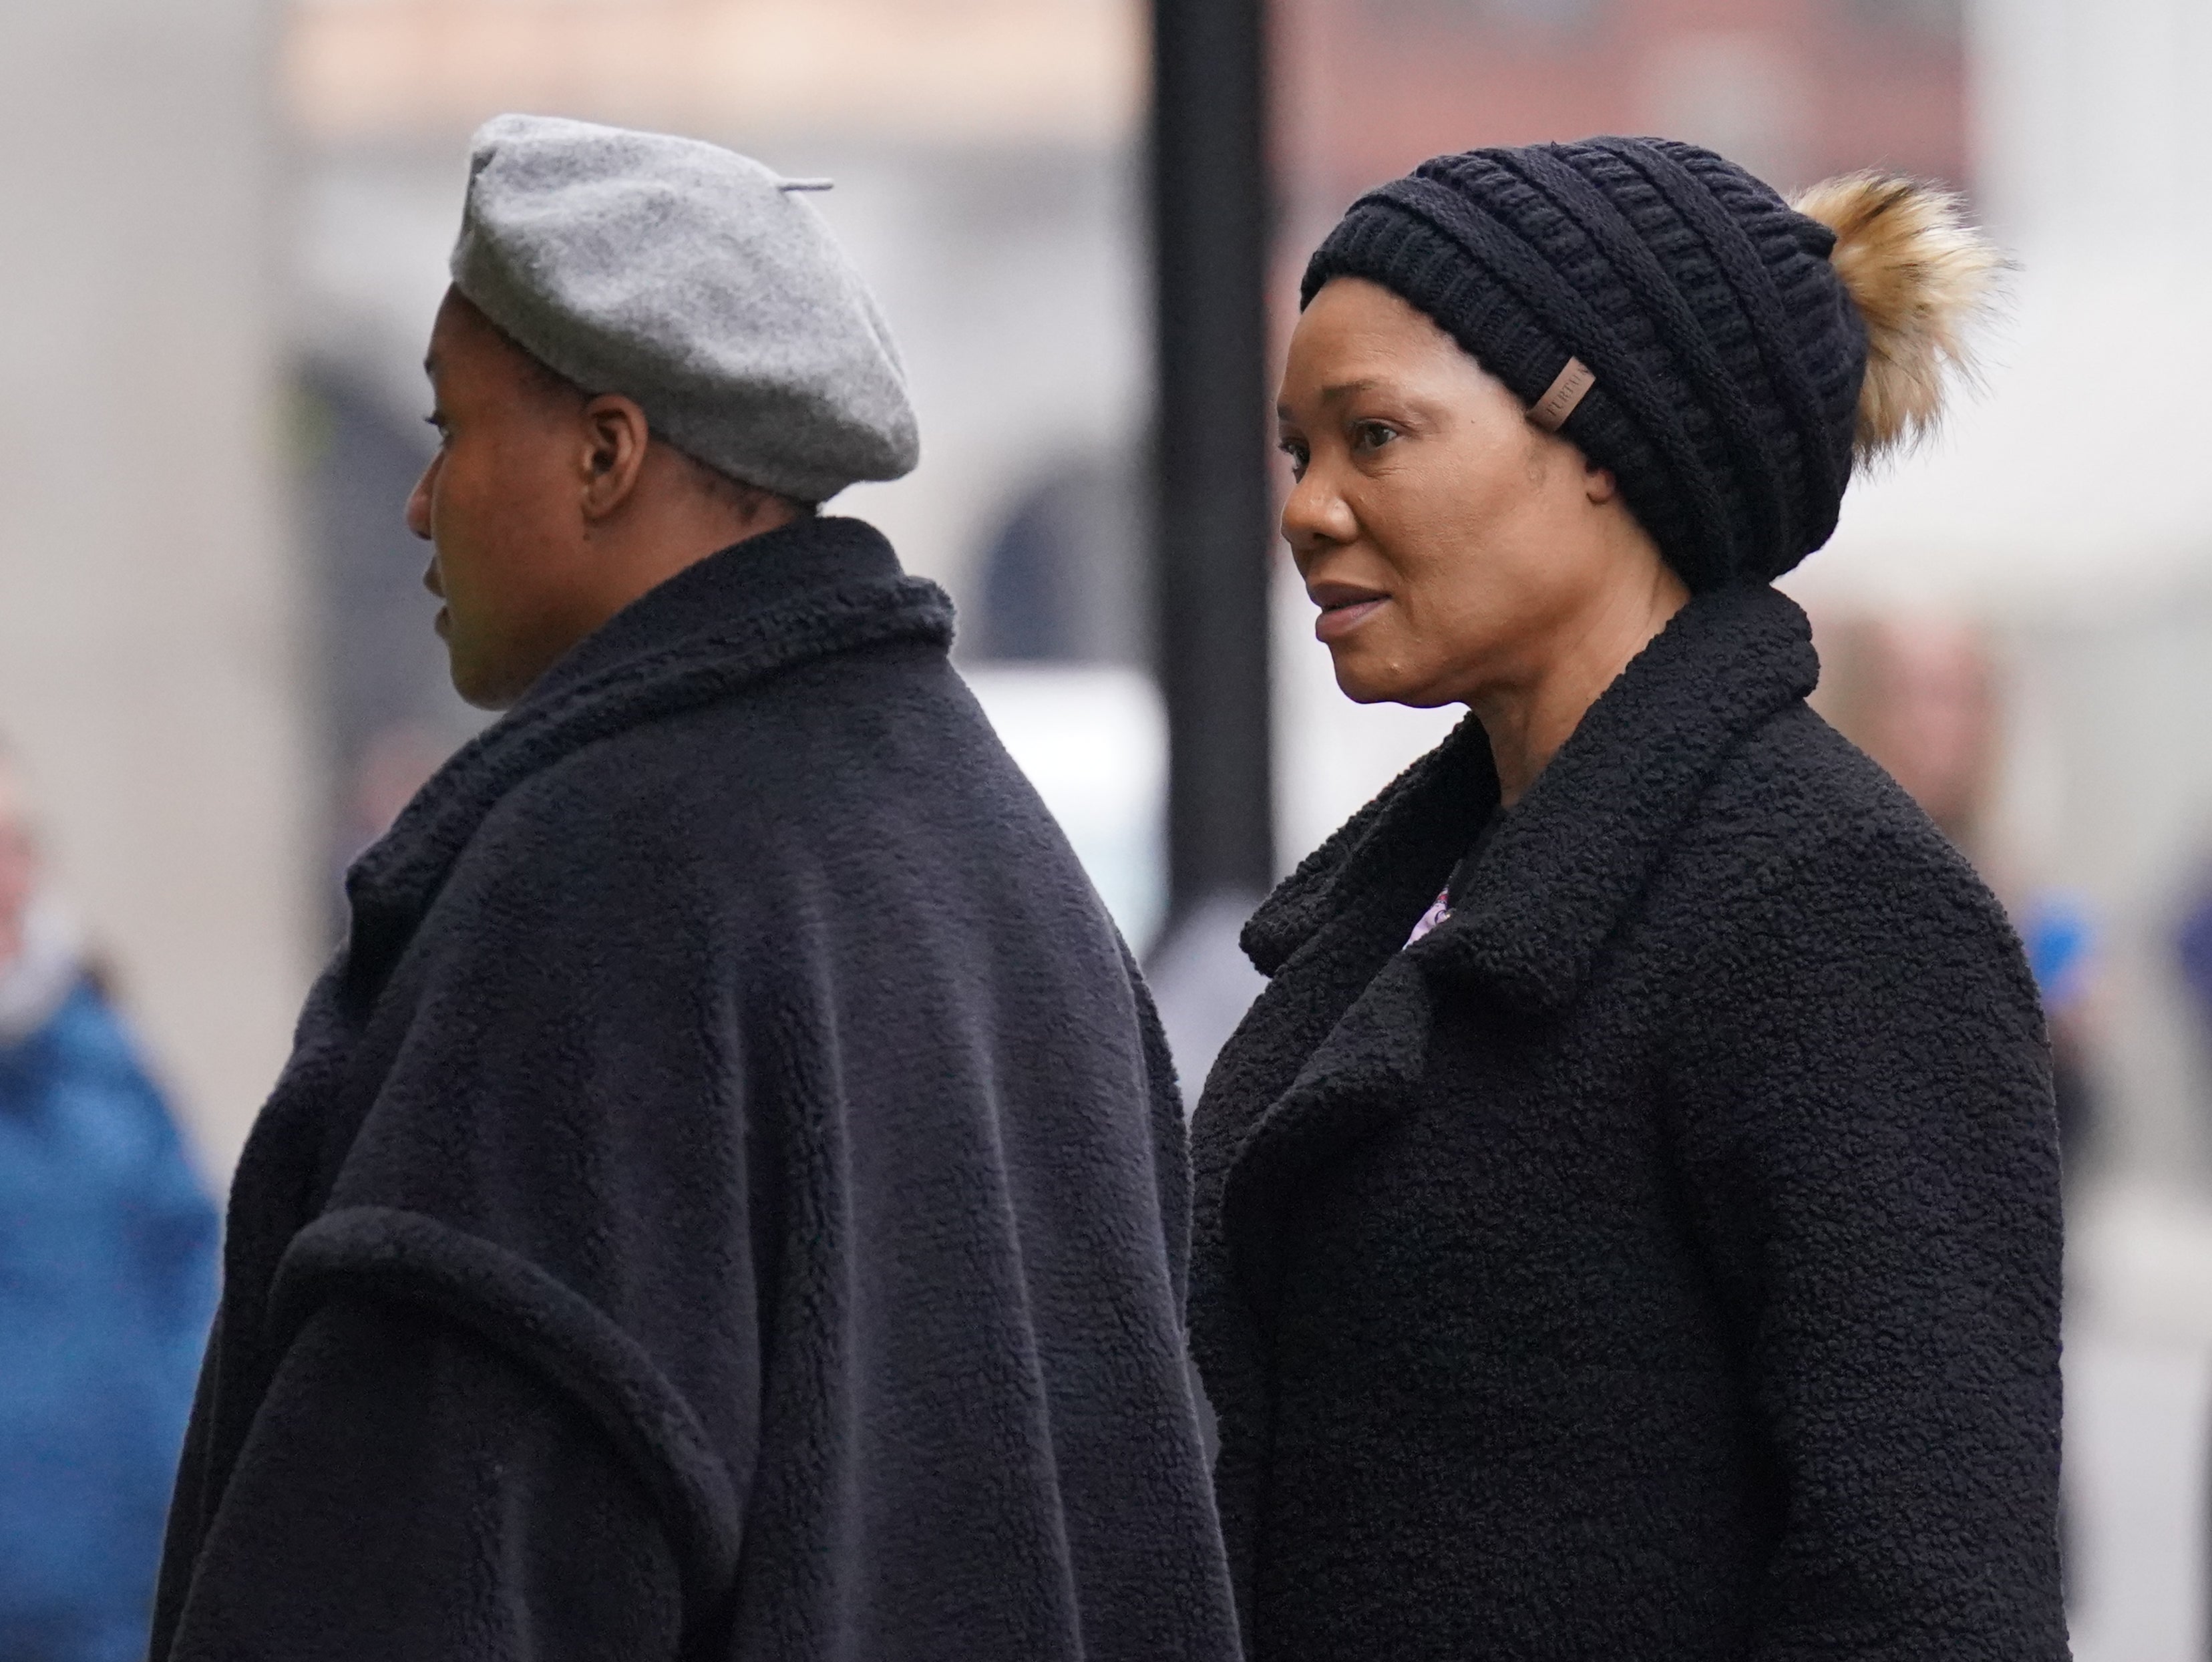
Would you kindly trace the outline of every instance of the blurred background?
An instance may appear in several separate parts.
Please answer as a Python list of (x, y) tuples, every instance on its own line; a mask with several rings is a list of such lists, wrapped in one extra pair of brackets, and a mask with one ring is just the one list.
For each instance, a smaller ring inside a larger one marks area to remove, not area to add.
[[(960, 660), (1140, 948), (1168, 922), (1167, 741), (1148, 551), (1155, 353), (1146, 146), (1151, 13), (1128, 0), (0, 0), (0, 734), (50, 895), (173, 1103), (203, 1188), (217, 1194), (285, 1050), (300, 995), (339, 930), (341, 872), (478, 720), (450, 694), (401, 504), (430, 447), (420, 363), (477, 122), (508, 108), (653, 126), (720, 141), (837, 187), (818, 203), (880, 294), (913, 373), (926, 446), (915, 476), (842, 496), (960, 602)], [(1851, 491), (1837, 540), (1790, 581), (1820, 630), (1826, 713), (1912, 788), (2013, 908), (2053, 1014), (2071, 1174), (2069, 1529), (2078, 1655), (2092, 1662), (2162, 1662), (2205, 1655), (2205, 1435), (2212, 1400), (2212, 466), (2206, 465), (2212, 207), (2194, 119), (2212, 82), (2212, 8), (2197, 0), (1266, 0), (1270, 330), (1282, 338), (1304, 253), (1359, 191), (1438, 151), (1618, 130), (1704, 141), (1785, 189), (1875, 165), (1953, 182), (2017, 258), (2009, 320), (1984, 344), (1986, 383), (1938, 443)], [(1452, 713), (1356, 709), (1338, 697), (1286, 561), (1276, 562), (1273, 630), (1272, 851), (1283, 871), (1449, 726)], [(1231, 956), (1154, 959), (1216, 1008), (1177, 1028), (1188, 1073), (1253, 984)]]

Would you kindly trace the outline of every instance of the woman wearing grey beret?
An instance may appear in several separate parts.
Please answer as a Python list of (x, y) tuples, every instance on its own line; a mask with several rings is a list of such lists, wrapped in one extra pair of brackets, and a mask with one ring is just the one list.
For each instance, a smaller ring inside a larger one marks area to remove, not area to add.
[(866, 524), (815, 512), (848, 483), (906, 472), (917, 443), (899, 360), (867, 291), (793, 181), (706, 143), (513, 116), (478, 135), (453, 280), (430, 345), (441, 448), (410, 505), (460, 691), (507, 713), (445, 768), (349, 876), (349, 938), (310, 998), (295, 1052), (245, 1151), (230, 1206), (226, 1284), (173, 1512), (151, 1654), (167, 1662), (289, 1659), (671, 1659), (1228, 1660), (1235, 1623), (1182, 1346), (1188, 1178), (1179, 1092), (1142, 983), (1073, 855), (947, 662), (951, 606)]
[(1249, 1655), (1290, 1659), (2057, 1662), (2067, 1653), (2057, 1551), (2060, 1225), (2056, 1132), (2038, 996), (2002, 914), (1966, 863), (1899, 789), (1806, 707), (1819, 670), (1802, 613), (1771, 583), (1829, 538), (1854, 467), (1927, 428), (1996, 260), (1941, 192), (1870, 175), (1830, 183), (1791, 204), (1717, 155), (1669, 141), (1605, 139), (1439, 157), (1358, 202), (1311, 259), (1281, 390), (1280, 429), (1294, 478), (1282, 524), (1344, 691), (1356, 700), (1468, 705), (1471, 717), (1307, 861), (1251, 920), (1245, 942), (1270, 983), (1218, 1060), (1197, 1111), (1193, 1334), (1220, 1428), (1218, 1494)]

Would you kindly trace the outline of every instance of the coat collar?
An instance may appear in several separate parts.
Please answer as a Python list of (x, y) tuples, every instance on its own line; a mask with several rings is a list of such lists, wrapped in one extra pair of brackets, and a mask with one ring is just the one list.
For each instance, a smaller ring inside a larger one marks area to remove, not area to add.
[(832, 517), (805, 520), (721, 551), (653, 587), (570, 651), (508, 713), (460, 750), (419, 793), (386, 836), (358, 859), (346, 877), (354, 922), (347, 954), (349, 979), (373, 974), (397, 953), (484, 817), (517, 784), (586, 743), (658, 717), (715, 700), (793, 663), (899, 639), (950, 645), (952, 604), (935, 584), (903, 575), (888, 541), (863, 521)]
[[(1560, 1008), (1571, 996), (1725, 757), (1753, 729), (1813, 690), (1819, 674), (1805, 614), (1788, 597), (1764, 586), (1722, 589), (1695, 597), (1613, 682), (1518, 805), (1501, 818), (1453, 913), (1407, 953), (1425, 971), (1476, 982), (1513, 1008), (1532, 1014)], [(1498, 803), (1498, 786), (1485, 735), (1472, 717), (1346, 826), (1274, 893), (1247, 927), (1244, 943), (1258, 967), (1271, 975), (1339, 916), (1388, 889), (1400, 910), (1419, 887), (1433, 888), (1456, 854), (1437, 861), (1440, 824), (1462, 851)]]

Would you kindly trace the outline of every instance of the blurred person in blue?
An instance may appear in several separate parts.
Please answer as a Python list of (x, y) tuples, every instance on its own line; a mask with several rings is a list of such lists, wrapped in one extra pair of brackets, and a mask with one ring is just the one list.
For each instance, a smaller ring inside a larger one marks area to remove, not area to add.
[(2021, 940), (2051, 1030), (2054, 1098), (2062, 1146), (2070, 1165), (2081, 1149), (2095, 1119), (2092, 1063), (2096, 1039), (2098, 932), (2094, 909), (2080, 892), (2034, 880), (2002, 837), (1995, 805), (2003, 737), (2003, 697), (1998, 657), (1986, 632), (1969, 618), (1901, 613), (1853, 618), (1821, 629), (1823, 714), (1905, 788), (1934, 824), (1975, 866), (2006, 908)]
[(2174, 935), (2174, 945), (2183, 981), (2206, 1038), (2212, 1039), (2212, 861), (2209, 861), (2192, 892), (2189, 895)]
[[(2199, 1043), (2212, 1050), (2212, 858), (2203, 858), (2191, 886), (2184, 891), (2180, 917), (2173, 930), (2172, 944), (2182, 986), (2197, 1021)], [(2205, 1622), (2202, 1654), (2212, 1658), (2212, 1595), (2204, 1598)], [(2208, 1503), (2212, 1503), (2212, 1482), (2207, 1482), (2202, 1491)], [(2212, 1589), (2212, 1573), (2207, 1574), (2206, 1586)], [(2206, 1541), (2212, 1543), (2212, 1531), (2207, 1531)], [(2212, 1572), (2212, 1562), (2206, 1562), (2207, 1572)]]
[(121, 1662), (143, 1656), (161, 1528), (218, 1279), (218, 1221), (161, 1095), (92, 973), (72, 918), (46, 884), (15, 765), (0, 754), (0, 1657), (9, 1662)]
[(2172, 946), (2182, 988), (2195, 1017), (2201, 1042), (2212, 1048), (2212, 857), (2206, 857), (2183, 892), (2180, 916), (2172, 933)]
[(1185, 1351), (1181, 1300), (1189, 1201), (1183, 1112), (1164, 1038), (1133, 962), (1078, 861), (950, 664), (951, 604), (866, 523), (818, 511), (848, 484), (903, 476), (919, 454), (902, 367), (874, 301), (798, 182), (714, 145), (558, 119), (504, 116), (477, 135), (449, 291), (431, 327), (428, 368), (441, 446), (408, 504), (458, 690), (502, 715), (441, 769), (349, 874), (349, 938), (308, 1000), (295, 1053), (250, 1137), (231, 1196), (227, 1286), (171, 1515), (151, 1654), (162, 1661), (785, 1658), (817, 1662), (1229, 1662), (1235, 1624)]

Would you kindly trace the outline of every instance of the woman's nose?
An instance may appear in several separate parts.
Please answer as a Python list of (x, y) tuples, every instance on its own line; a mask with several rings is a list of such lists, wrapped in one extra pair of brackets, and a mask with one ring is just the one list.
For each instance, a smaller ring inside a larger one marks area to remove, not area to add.
[(1310, 469), (1305, 477), (1295, 483), (1285, 502), (1280, 522), (1281, 533), (1295, 554), (1304, 554), (1322, 545), (1348, 541), (1356, 531), (1353, 516), (1340, 495), (1329, 488), (1316, 470)]
[(434, 477), (439, 466), (439, 459), (434, 457), (416, 482), (405, 506), (404, 517), (408, 529), (420, 539), (429, 540), (432, 535), (431, 517), (431, 493)]

